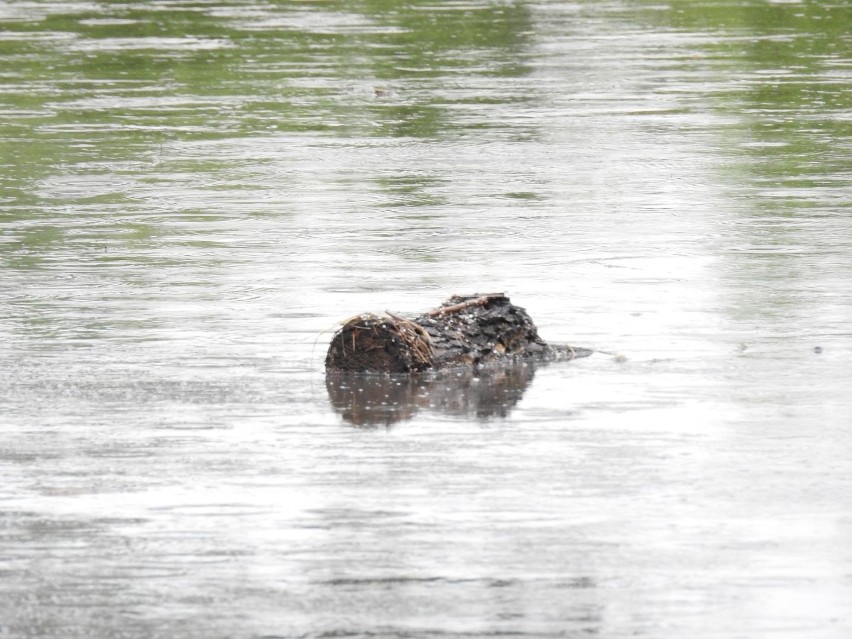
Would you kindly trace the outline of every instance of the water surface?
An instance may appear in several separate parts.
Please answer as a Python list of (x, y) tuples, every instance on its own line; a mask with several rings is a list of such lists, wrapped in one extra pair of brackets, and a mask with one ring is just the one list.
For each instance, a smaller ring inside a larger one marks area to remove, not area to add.
[[(843, 2), (454, 1), (202, 2), (34, 2), (0, 2), (0, 412), (0, 637), (548, 637), (848, 637), (852, 627), (852, 476), (850, 460), (852, 275), (850, 8)], [(505, 291), (534, 318), (544, 339), (599, 349), (590, 359), (425, 380), (360, 380), (337, 387), (322, 374), (326, 346), (337, 323), (364, 311), (419, 314), (455, 293)]]

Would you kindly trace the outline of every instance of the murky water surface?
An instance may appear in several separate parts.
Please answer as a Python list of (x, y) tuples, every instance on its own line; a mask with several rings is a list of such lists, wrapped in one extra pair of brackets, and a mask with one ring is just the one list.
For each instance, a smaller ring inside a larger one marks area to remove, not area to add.
[[(851, 11), (847, 2), (467, 0), (65, 2), (0, 0), (0, 637), (537, 637), (846, 638), (852, 631), (852, 191)], [(420, 380), (328, 380), (323, 375), (324, 351), (337, 322), (363, 311), (423, 312), (455, 293), (505, 291), (534, 317), (544, 339), (600, 349), (588, 360)]]

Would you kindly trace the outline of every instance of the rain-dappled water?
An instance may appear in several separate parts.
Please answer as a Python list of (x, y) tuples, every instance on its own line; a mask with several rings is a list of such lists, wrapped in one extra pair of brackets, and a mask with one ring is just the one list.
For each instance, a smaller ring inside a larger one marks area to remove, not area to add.
[[(538, 637), (847, 638), (852, 630), (852, 305), (852, 69), (848, 2), (419, 0), (68, 2), (0, 1), (0, 637)], [(364, 311), (420, 314), (456, 293), (505, 291), (534, 318), (544, 339), (598, 349), (590, 359), (414, 379), (325, 380), (322, 357), (337, 322)]]

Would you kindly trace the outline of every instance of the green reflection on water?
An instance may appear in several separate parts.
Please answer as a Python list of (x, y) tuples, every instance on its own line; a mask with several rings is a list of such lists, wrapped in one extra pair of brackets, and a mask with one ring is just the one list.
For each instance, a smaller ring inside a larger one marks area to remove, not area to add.
[[(252, 5), (228, 3), (38, 3), (2, 22), (0, 58), (6, 62), (0, 72), (0, 198), (5, 239), (0, 244), (1, 264), (12, 269), (36, 269), (84, 255), (102, 264), (131, 260), (167, 268), (172, 258), (146, 253), (179, 234), (181, 247), (206, 248), (210, 242), (151, 220), (153, 203), (140, 200), (139, 187), (168, 191), (172, 181), (204, 179), (207, 193), (250, 189), (233, 178), (233, 158), (171, 158), (168, 149), (177, 142), (289, 134), (359, 138), (442, 139), (473, 124), (456, 122), (444, 91), (447, 81), (469, 82), (472, 77), (508, 77), (529, 72), (521, 55), (532, 28), (525, 3), (444, 6), (429, 2), (286, 2)], [(429, 192), (432, 180), (407, 177), (407, 191), (378, 179), (379, 188), (387, 187), (391, 205), (439, 205), (445, 200)], [(196, 222), (214, 219), (190, 203), (171, 203), (172, 210), (155, 212), (191, 217)], [(67, 237), (65, 215), (70, 206), (76, 219), (98, 220)], [(470, 98), (502, 101), (502, 97), (476, 94)], [(435, 258), (418, 250), (410, 252), (425, 261)]]
[(728, 159), (722, 185), (742, 202), (736, 234), (728, 238), (737, 249), (727, 253), (729, 312), (733, 318), (761, 323), (770, 319), (786, 330), (796, 314), (836, 314), (835, 291), (826, 288), (823, 279), (849, 256), (847, 236), (838, 232), (843, 226), (819, 221), (850, 214), (848, 187), (852, 166), (849, 141), (852, 137), (852, 92), (848, 91), (850, 48), (848, 26), (852, 21), (852, 4), (814, 2), (715, 4), (704, 6), (682, 1), (674, 2), (669, 17), (676, 28), (726, 34), (705, 48), (718, 74), (712, 96), (716, 110), (734, 123), (720, 129)]
[(838, 145), (848, 145), (852, 129), (848, 114), (852, 109), (852, 92), (848, 91), (850, 44), (847, 27), (852, 21), (852, 7), (847, 3), (780, 3), (750, 2), (739, 5), (727, 3), (692, 3), (681, 0), (673, 3), (669, 17), (674, 27), (715, 33), (724, 31), (726, 35), (706, 47), (726, 77), (724, 87), (713, 94), (720, 111), (738, 118), (739, 124), (728, 139), (733, 143), (739, 142), (745, 161), (739, 166), (754, 181), (788, 186), (796, 189), (826, 186), (835, 187), (837, 173), (850, 168), (848, 154), (838, 153)]
[(444, 7), (428, 2), (385, 2), (281, 2), (268, 4), (194, 3), (40, 4), (4, 21), (0, 57), (7, 62), (0, 76), (0, 112), (0, 155), (3, 159), (0, 198), (13, 206), (34, 205), (41, 200), (32, 190), (43, 177), (89, 162), (103, 163), (105, 169), (122, 172), (122, 165), (175, 140), (198, 140), (292, 132), (352, 136), (439, 138), (471, 123), (455, 124), (446, 100), (435, 93), (450, 76), (509, 76), (528, 72), (519, 56), (531, 32), (529, 13), (524, 2)]
[[(458, 106), (535, 103), (520, 89), (498, 90), (500, 80), (527, 77), (536, 70), (536, 14), (547, 16), (548, 3), (507, 2), (449, 3), (385, 0), (287, 1), (258, 4), (210, 3), (31, 3), (27, 11), (2, 21), (0, 85), (0, 200), (5, 206), (4, 219), (28, 221), (64, 204), (99, 206), (122, 224), (123, 211), (134, 212), (128, 186), (121, 184), (45, 192), (43, 181), (55, 175), (92, 177), (146, 174), (150, 162), (191, 175), (221, 175), (228, 171), (231, 159), (172, 162), (162, 152), (172, 142), (291, 134), (302, 134), (359, 139), (375, 137), (444, 141), (465, 134), (475, 136), (495, 124), (480, 116), (460, 116)], [(723, 179), (735, 183), (780, 186), (798, 191), (780, 206), (808, 205), (816, 188), (839, 188), (838, 176), (848, 169), (848, 154), (838, 152), (837, 145), (849, 144), (852, 92), (847, 90), (851, 8), (845, 3), (692, 2), (675, 0), (663, 6), (656, 2), (580, 3), (576, 19), (610, 20), (614, 37), (628, 24), (665, 31), (707, 33), (700, 55), (688, 69), (693, 91), (736, 122), (717, 131), (737, 159)], [(447, 201), (432, 189), (441, 176), (403, 174), (405, 191), (395, 177), (376, 180), (394, 206), (434, 206)], [(243, 188), (237, 182), (211, 180), (210, 191)], [(21, 251), (19, 237), (0, 250)], [(158, 177), (140, 177), (141, 182), (162, 180)], [(525, 190), (512, 197), (530, 199)], [(30, 257), (17, 264), (37, 264)]]

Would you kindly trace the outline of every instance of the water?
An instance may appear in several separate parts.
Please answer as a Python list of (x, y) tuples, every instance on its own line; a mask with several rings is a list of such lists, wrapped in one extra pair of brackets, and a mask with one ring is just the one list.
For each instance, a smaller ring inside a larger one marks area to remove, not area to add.
[[(447, 636), (848, 637), (852, 629), (852, 486), (850, 425), (852, 254), (848, 5), (840, 2), (393, 2), (0, 2), (0, 412), (0, 637), (198, 637)], [(505, 291), (535, 319), (543, 338), (601, 350), (584, 361), (420, 380), (326, 382), (321, 365), (336, 323), (363, 311), (423, 312), (455, 293)]]

